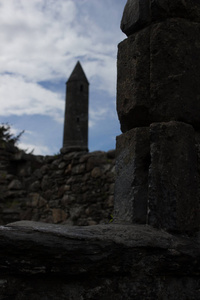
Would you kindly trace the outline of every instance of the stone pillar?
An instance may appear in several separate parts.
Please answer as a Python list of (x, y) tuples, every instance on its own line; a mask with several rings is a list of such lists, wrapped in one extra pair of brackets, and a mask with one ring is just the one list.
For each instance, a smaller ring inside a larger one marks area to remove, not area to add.
[(121, 24), (121, 28), (130, 37), (119, 44), (118, 57), (118, 84), (117, 109), (122, 131), (122, 133), (135, 127), (147, 126), (154, 122), (165, 122), (173, 120), (182, 121), (194, 125), (194, 127), (200, 127), (200, 119), (199, 115), (200, 107), (200, 86), (199, 82), (200, 74), (200, 2), (175, 0), (171, 1), (161, 0), (128, 0), (124, 12)]
[(122, 18), (121, 29), (129, 37), (119, 44), (118, 50), (117, 111), (123, 134), (117, 138), (117, 149), (115, 201), (115, 214), (117, 222), (140, 223), (147, 223), (156, 227), (174, 231), (192, 231), (198, 229), (199, 223), (199, 189), (198, 185), (199, 179), (196, 136), (200, 128), (200, 86), (199, 82), (200, 74), (200, 2), (194, 0), (188, 1), (175, 0), (171, 1), (159, 0), (128, 0)]

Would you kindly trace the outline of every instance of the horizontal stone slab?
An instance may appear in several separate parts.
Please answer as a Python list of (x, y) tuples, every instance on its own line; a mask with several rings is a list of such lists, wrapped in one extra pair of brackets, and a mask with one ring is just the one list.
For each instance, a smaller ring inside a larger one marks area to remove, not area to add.
[(82, 227), (55, 225), (24, 221), (15, 223), (0, 227), (0, 294), (2, 299), (12, 299), (16, 298), (20, 300), (51, 299), (57, 300), (76, 299), (100, 299), (133, 300), (133, 294), (135, 299), (199, 299), (200, 294), (199, 287), (200, 280), (198, 275), (200, 270), (200, 241), (199, 237), (193, 238), (172, 235), (155, 229), (147, 225), (120, 225), (116, 224)]
[(128, 0), (125, 6), (123, 15), (121, 23), (121, 30), (128, 36), (135, 33), (137, 31), (154, 22), (162, 21), (168, 18), (184, 18), (196, 22), (200, 22), (200, 2), (196, 0), (189, 0), (185, 1), (179, 0), (172, 0), (168, 1), (164, 0)]
[(134, 34), (119, 44), (118, 57), (118, 77), (117, 100), (117, 109), (122, 131), (123, 133), (135, 127), (147, 126), (154, 122), (168, 122), (173, 120), (185, 122), (191, 124), (196, 128), (200, 128), (200, 86), (199, 82), (200, 74), (200, 24), (191, 22), (183, 19), (172, 19), (159, 23), (155, 24)]
[[(166, 255), (170, 255), (168, 249), (177, 249), (181, 255), (188, 254), (188, 259), (195, 256), (198, 257), (200, 242), (199, 238), (194, 239), (192, 244), (191, 239), (174, 236), (166, 232), (157, 230), (147, 225), (122, 225), (116, 224), (89, 226), (76, 226), (58, 225), (27, 221), (21, 221), (2, 226), (0, 226), (0, 266), (1, 276), (6, 273), (10, 275), (19, 274), (33, 275), (46, 274), (74, 275), (89, 274), (108, 274), (108, 270), (112, 273), (121, 273), (120, 269), (111, 267), (113, 265), (126, 264), (125, 259), (127, 249), (135, 249), (136, 253), (146, 248), (151, 249), (154, 253), (154, 249), (167, 250)], [(162, 263), (156, 259), (157, 265), (152, 264), (151, 269), (156, 271), (158, 264), (160, 269), (162, 268)], [(182, 274), (187, 274), (189, 270), (185, 270), (184, 265), (179, 260), (179, 268), (182, 269)], [(173, 271), (172, 265), (162, 271), (170, 270), (171, 275), (175, 270), (179, 270), (176, 265)], [(116, 254), (121, 260), (115, 260)], [(112, 269), (107, 269), (109, 264)], [(134, 262), (138, 265), (138, 260)]]

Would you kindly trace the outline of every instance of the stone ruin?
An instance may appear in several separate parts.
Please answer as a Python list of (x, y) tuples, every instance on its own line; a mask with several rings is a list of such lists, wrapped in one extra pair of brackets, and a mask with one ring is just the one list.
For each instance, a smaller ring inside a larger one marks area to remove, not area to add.
[(99, 300), (103, 299), (172, 300), (200, 300), (200, 253), (199, 212), (199, 107), (200, 103), (198, 78), (200, 63), (200, 1), (194, 0), (185, 1), (181, 0), (127, 0), (121, 24), (122, 29), (129, 37), (119, 44), (118, 57), (117, 109), (123, 133), (117, 139), (116, 152), (117, 150), (115, 193), (115, 207), (114, 222), (109, 225), (100, 225), (84, 227), (72, 227), (23, 221), (2, 226), (0, 232), (0, 291), (1, 299), (33, 300), (38, 299), (63, 299)]
[(113, 213), (114, 191), (115, 165), (115, 150), (111, 150), (107, 152), (97, 151), (88, 153), (81, 151), (49, 156), (41, 156), (28, 154), (16, 147), (14, 147), (8, 142), (2, 141), (0, 137), (0, 225), (4, 225), (18, 221), (25, 220), (57, 224), (76, 226), (80, 226), (95, 225), (109, 222)]
[(118, 157), (116, 168), (117, 175), (116, 182), (115, 205), (115, 215), (119, 222), (146, 224), (172, 231), (178, 231), (193, 232), (199, 229), (199, 181), (200, 164), (198, 156), (200, 131), (200, 32), (200, 2), (175, 0), (171, 1), (145, 1), (141, 0), (133, 1), (129, 0), (126, 5), (121, 24), (122, 31), (127, 34), (128, 38), (119, 44), (118, 63), (117, 110), (123, 134), (117, 138), (116, 148)]

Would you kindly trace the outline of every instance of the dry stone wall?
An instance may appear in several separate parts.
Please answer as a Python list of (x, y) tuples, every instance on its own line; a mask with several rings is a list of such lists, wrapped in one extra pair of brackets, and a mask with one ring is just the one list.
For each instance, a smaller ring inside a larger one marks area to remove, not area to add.
[(8, 144), (2, 143), (0, 150), (0, 187), (1, 191), (0, 214), (0, 224), (6, 224), (14, 221), (23, 220), (30, 220), (58, 224), (58, 223), (72, 225), (95, 225), (101, 223), (109, 223), (113, 209), (114, 176), (115, 162), (115, 151), (90, 153), (84, 152), (72, 152), (64, 155), (48, 156), (45, 157), (28, 154)]

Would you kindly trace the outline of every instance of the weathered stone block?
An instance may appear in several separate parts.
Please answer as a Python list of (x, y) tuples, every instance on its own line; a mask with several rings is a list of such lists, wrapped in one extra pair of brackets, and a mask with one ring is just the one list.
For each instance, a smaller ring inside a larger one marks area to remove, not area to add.
[(149, 128), (135, 128), (117, 137), (116, 152), (117, 157), (116, 162), (115, 196), (114, 217), (117, 222), (138, 223), (145, 224), (147, 215), (148, 186), (149, 151), (150, 153), (149, 144)]
[(200, 86), (199, 82), (200, 74), (200, 24), (191, 22), (183, 19), (173, 19), (152, 25), (151, 28), (146, 28), (137, 33), (133, 34), (119, 45), (118, 58), (118, 76), (117, 99), (117, 109), (122, 131), (123, 133), (135, 127), (147, 126), (154, 122), (168, 122), (172, 120), (181, 121), (191, 124), (196, 128), (200, 128)]
[(121, 30), (128, 36), (132, 34), (143, 27), (150, 22), (150, 17), (149, 0), (128, 0), (125, 6), (121, 23)]
[(149, 46), (150, 42), (149, 40), (150, 30), (151, 29), (147, 28), (130, 37), (119, 44), (118, 49), (118, 54), (117, 97), (117, 110), (119, 119), (121, 124), (121, 129), (123, 133), (137, 126), (142, 124), (144, 126), (149, 124), (148, 118), (149, 104), (149, 90), (150, 70), (149, 66), (150, 62), (150, 50)]
[(148, 224), (160, 228), (173, 231), (194, 231), (198, 229), (199, 225), (199, 202), (197, 178), (198, 174), (197, 167), (197, 151), (195, 145), (195, 133), (192, 126), (179, 122), (169, 122), (167, 123), (155, 123), (150, 126), (150, 145), (151, 162), (149, 172), (149, 201), (148, 206), (149, 210), (148, 217)]
[(121, 30), (128, 36), (129, 36), (140, 30), (151, 23), (165, 20), (168, 18), (184, 18), (196, 22), (200, 22), (200, 1), (196, 0), (186, 0), (188, 1), (180, 0), (172, 0), (168, 1), (164, 0), (128, 0), (124, 9), (123, 16), (121, 22)]
[(0, 300), (48, 300), (123, 300), (200, 300), (200, 280), (199, 276), (200, 262), (200, 255), (199, 251), (200, 241), (199, 237), (189, 239), (183, 236), (177, 236), (145, 226), (123, 225), (112, 224), (108, 225), (86, 226), (82, 227), (78, 226), (61, 225), (22, 221), (10, 224), (6, 226), (0, 226), (0, 238), (1, 242), (0, 253)]
[(168, 0), (170, 1), (162, 0), (150, 0), (151, 17), (153, 22), (154, 21), (163, 20), (163, 19), (176, 17), (177, 18), (184, 18), (192, 21), (199, 22), (200, 22), (200, 1), (198, 0), (186, 0), (188, 1), (182, 0)]
[(22, 189), (22, 183), (18, 180), (14, 179), (16, 180), (11, 181), (11, 182), (8, 187), (8, 190), (18, 190)]
[(151, 97), (150, 102), (149, 117), (150, 123), (155, 122), (163, 122), (172, 120), (183, 121), (192, 124), (196, 127), (200, 127), (200, 86), (199, 82), (200, 74), (200, 24), (190, 22), (186, 20), (176, 20), (171, 20), (153, 25), (151, 30), (150, 47), (151, 51), (150, 70), (150, 93)]
[(57, 224), (58, 223), (62, 222), (66, 220), (68, 216), (65, 211), (64, 211), (60, 209), (53, 208), (52, 211), (53, 222)]

